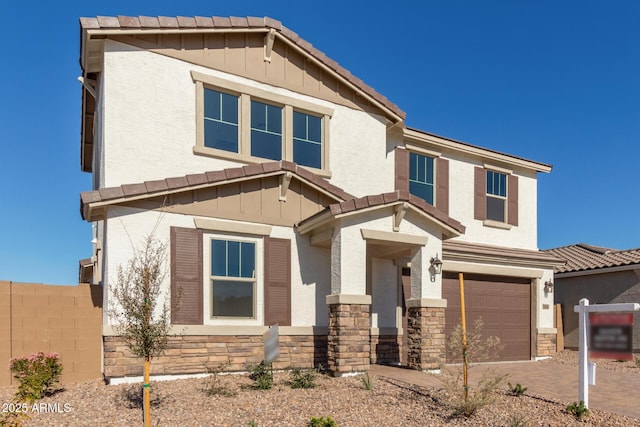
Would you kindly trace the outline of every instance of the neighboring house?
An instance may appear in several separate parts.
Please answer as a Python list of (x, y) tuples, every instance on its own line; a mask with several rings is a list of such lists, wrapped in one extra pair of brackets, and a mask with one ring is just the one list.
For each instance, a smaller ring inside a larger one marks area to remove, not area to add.
[[(82, 17), (80, 62), (83, 70), (81, 169), (93, 174), (93, 190), (81, 194), (81, 216), (94, 224), (94, 257), (83, 271), (104, 287), (105, 309), (111, 304), (108, 286), (116, 280), (117, 270), (150, 232), (169, 244), (167, 291), (183, 293), (180, 310), (172, 315), (179, 336), (171, 341), (169, 351), (152, 363), (155, 374), (201, 372), (205, 363), (230, 363), (233, 370), (263, 359), (262, 335), (269, 325), (280, 325), (280, 366), (325, 364), (334, 375), (366, 370), (370, 363), (403, 363), (417, 369), (435, 368), (444, 360), (445, 337), (459, 321), (458, 273), (465, 273), (469, 322), (482, 315), (487, 334), (500, 336), (505, 347), (501, 360), (526, 360), (554, 353), (553, 294), (544, 291), (544, 283), (551, 280), (557, 259), (537, 250), (537, 173), (550, 172), (551, 166), (405, 127), (405, 112), (277, 21), (269, 18), (177, 17)], [(129, 357), (104, 314), (104, 373), (107, 378), (140, 374), (140, 364)], [(444, 272), (435, 270), (441, 258)]]
[[(578, 348), (578, 316), (574, 311), (574, 306), (579, 304), (579, 299), (588, 298), (591, 304), (630, 303), (640, 303), (640, 249), (619, 250), (581, 243), (547, 250), (545, 252), (566, 261), (565, 265), (555, 267), (555, 304), (562, 304), (562, 314), (565, 344), (566, 348)], [(633, 336), (633, 346), (634, 350), (640, 350), (640, 325), (639, 314), (635, 313)]]

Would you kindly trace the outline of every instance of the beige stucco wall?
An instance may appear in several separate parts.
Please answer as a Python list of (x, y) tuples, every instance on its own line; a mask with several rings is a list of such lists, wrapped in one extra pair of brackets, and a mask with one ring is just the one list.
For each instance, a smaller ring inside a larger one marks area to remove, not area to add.
[(70, 383), (100, 378), (102, 363), (102, 345), (101, 326), (102, 296), (100, 287), (83, 284), (76, 286), (59, 286), (40, 284), (29, 284), (0, 281), (0, 365), (0, 386), (15, 384), (7, 367), (11, 358), (24, 356), (41, 351), (46, 353), (58, 352), (63, 367), (61, 383)]
[[(640, 269), (562, 278), (555, 278), (555, 303), (562, 304), (563, 316), (563, 324), (566, 348), (578, 348), (578, 317), (574, 310), (574, 306), (579, 304), (579, 299), (588, 298), (591, 304), (628, 303), (640, 303)], [(640, 314), (636, 312), (634, 321), (633, 346), (635, 350), (640, 350)]]

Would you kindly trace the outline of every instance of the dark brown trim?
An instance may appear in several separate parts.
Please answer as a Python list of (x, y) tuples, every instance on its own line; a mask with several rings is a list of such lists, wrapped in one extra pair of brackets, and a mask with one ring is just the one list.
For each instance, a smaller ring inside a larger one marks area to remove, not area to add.
[(481, 220), (486, 220), (486, 169), (481, 167), (475, 167), (474, 174), (474, 219)]
[(435, 159), (436, 161), (436, 183), (435, 206), (438, 209), (448, 214), (449, 212), (449, 161), (440, 157)]
[[(203, 239), (201, 230), (176, 227), (170, 227), (171, 249), (171, 299), (172, 303), (171, 318), (172, 324), (181, 325), (198, 325), (203, 324), (203, 265)], [(174, 306), (176, 301), (180, 301), (177, 307)]]
[(401, 147), (396, 147), (394, 151), (395, 161), (395, 191), (409, 191), (409, 173), (410, 169), (409, 160), (409, 152), (405, 149)]
[(507, 200), (508, 204), (507, 208), (508, 220), (508, 224), (515, 226), (519, 225), (518, 224), (518, 199), (519, 195), (518, 191), (518, 177), (514, 175), (509, 175), (508, 178), (507, 191), (508, 189)]
[(288, 239), (284, 239), (265, 237), (264, 242), (264, 269), (265, 273), (264, 286), (264, 321), (265, 325), (270, 326), (276, 324), (280, 326), (291, 326), (291, 241)]

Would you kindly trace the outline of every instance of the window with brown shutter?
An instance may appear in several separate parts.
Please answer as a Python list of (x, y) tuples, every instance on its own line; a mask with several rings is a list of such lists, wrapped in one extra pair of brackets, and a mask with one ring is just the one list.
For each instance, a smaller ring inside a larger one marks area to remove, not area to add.
[(202, 250), (202, 231), (194, 229), (171, 227), (170, 231), (171, 247), (171, 298), (173, 303), (179, 298), (179, 303), (176, 310), (172, 309), (171, 316), (172, 324), (187, 325), (194, 325), (203, 324), (203, 287), (202, 264), (203, 257)]
[[(515, 175), (492, 171), (485, 168), (476, 167), (474, 174), (474, 218), (480, 220), (492, 219), (496, 221), (518, 226), (518, 199), (519, 195), (518, 184), (518, 177)], [(488, 174), (492, 180), (489, 182)]]
[(265, 325), (272, 325), (277, 323), (281, 326), (291, 326), (291, 241), (288, 239), (284, 239), (265, 237), (264, 242), (264, 269), (265, 273), (264, 284), (264, 321)]

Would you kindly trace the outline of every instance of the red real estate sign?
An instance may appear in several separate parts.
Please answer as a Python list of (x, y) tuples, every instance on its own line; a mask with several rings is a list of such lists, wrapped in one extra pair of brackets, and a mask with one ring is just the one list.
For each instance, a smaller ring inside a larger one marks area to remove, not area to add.
[(589, 354), (591, 358), (603, 358), (619, 360), (633, 360), (632, 347), (633, 313), (618, 314), (606, 313), (589, 313), (589, 319), (590, 329)]

